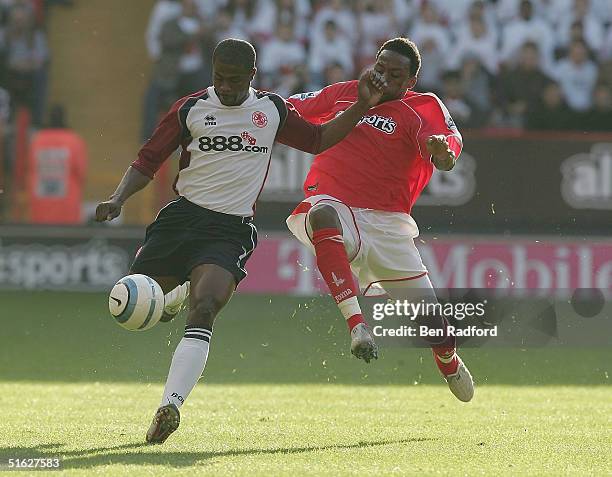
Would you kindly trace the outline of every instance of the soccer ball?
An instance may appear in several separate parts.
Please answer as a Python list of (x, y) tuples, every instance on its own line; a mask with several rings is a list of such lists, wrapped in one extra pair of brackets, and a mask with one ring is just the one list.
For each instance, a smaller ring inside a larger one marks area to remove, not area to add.
[(126, 329), (133, 331), (141, 331), (149, 329), (159, 322), (164, 310), (164, 292), (158, 283), (150, 277), (140, 274), (133, 274), (122, 278), (113, 286), (109, 296), (109, 311), (117, 323)]

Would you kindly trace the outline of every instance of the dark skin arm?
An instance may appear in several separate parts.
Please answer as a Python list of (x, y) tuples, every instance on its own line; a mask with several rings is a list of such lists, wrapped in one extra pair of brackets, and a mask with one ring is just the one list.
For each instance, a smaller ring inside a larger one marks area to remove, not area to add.
[(379, 102), (386, 84), (383, 77), (372, 69), (368, 69), (360, 76), (358, 88), (359, 97), (357, 102), (352, 105), (340, 115), (333, 119), (321, 125), (321, 143), (317, 154), (333, 146), (339, 142), (349, 133), (368, 110)]
[(116, 190), (107, 201), (99, 203), (96, 209), (96, 221), (101, 222), (113, 219), (120, 215), (122, 206), (128, 198), (145, 187), (151, 182), (150, 178), (135, 168), (130, 166), (127, 170)]
[(455, 153), (449, 147), (447, 139), (444, 135), (432, 135), (427, 140), (426, 146), (428, 151), (432, 156), (432, 162), (437, 169), (443, 171), (449, 171), (454, 168), (456, 161)]

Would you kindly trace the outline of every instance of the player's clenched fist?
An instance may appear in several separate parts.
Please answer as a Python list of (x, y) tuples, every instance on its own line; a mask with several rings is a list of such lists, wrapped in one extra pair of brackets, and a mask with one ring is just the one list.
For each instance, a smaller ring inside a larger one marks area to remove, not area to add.
[(103, 222), (107, 220), (111, 220), (115, 218), (120, 215), (122, 207), (121, 203), (111, 200), (99, 203), (96, 209), (95, 217), (97, 222)]
[(452, 169), (454, 167), (456, 159), (456, 155), (451, 149), (448, 143), (446, 136), (442, 135), (433, 135), (428, 137), (426, 143), (427, 151), (432, 157), (432, 161), (438, 169), (447, 171)]
[(358, 87), (359, 101), (362, 101), (366, 103), (368, 107), (372, 107), (378, 104), (387, 85), (385, 78), (382, 75), (371, 68), (369, 68), (363, 72), (359, 79)]

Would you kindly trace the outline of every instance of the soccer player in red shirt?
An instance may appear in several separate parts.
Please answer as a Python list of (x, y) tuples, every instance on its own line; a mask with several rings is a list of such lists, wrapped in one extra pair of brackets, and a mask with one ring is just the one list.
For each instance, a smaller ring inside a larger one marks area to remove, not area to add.
[[(399, 300), (437, 302), (436, 295), (414, 241), (420, 232), (411, 214), (411, 209), (436, 168), (447, 172), (453, 168), (462, 148), (462, 138), (447, 109), (434, 93), (413, 93), (421, 63), (418, 47), (407, 38), (395, 38), (384, 43), (378, 52), (374, 69), (385, 78), (387, 85), (380, 101), (341, 142), (316, 156), (304, 184), (305, 199), (286, 221), (292, 233), (316, 254), (317, 265), (348, 325), (352, 337), (351, 352), (367, 362), (377, 357), (377, 347), (364, 321), (357, 297), (359, 289), (353, 278), (352, 271), (357, 277), (365, 296), (378, 289)], [(357, 80), (331, 85), (317, 92), (295, 95), (289, 100), (305, 119), (314, 122), (322, 122), (334, 117), (357, 101)], [(445, 338), (428, 338), (437, 365), (455, 396), (462, 401), (472, 400), (474, 390), (472, 376), (457, 354), (455, 339), (444, 332)], [(445, 319), (428, 317), (431, 327), (446, 327)]]

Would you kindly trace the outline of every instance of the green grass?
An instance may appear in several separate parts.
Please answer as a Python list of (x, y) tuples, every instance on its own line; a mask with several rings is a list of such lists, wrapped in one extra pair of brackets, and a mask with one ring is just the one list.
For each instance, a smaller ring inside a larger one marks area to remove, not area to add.
[(10, 457), (63, 457), (63, 473), (70, 475), (159, 475), (163, 473), (219, 475), (527, 475), (612, 475), (612, 391), (610, 384), (612, 350), (604, 348), (587, 349), (551, 348), (521, 350), (496, 348), (466, 349), (462, 352), (478, 382), (475, 401), (465, 405), (453, 398), (437, 374), (427, 350), (385, 348), (378, 362), (368, 365), (348, 356), (346, 330), (329, 299), (236, 296), (216, 325), (212, 349), (205, 375), (183, 407), (181, 428), (162, 446), (143, 446), (144, 434), (160, 398), (172, 351), (181, 336), (182, 322), (160, 325), (146, 333), (129, 333), (114, 325), (106, 313), (106, 296), (62, 293), (0, 293), (0, 410), (0, 465)]

